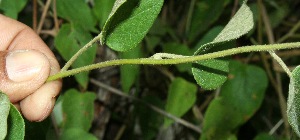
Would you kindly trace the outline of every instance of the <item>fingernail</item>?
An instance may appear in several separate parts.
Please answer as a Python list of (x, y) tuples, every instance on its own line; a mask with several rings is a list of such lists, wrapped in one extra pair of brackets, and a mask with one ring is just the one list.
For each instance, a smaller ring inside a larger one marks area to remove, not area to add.
[(45, 60), (43, 54), (40, 53), (36, 51), (26, 50), (17, 50), (19, 51), (15, 51), (8, 53), (8, 55), (6, 57), (6, 71), (9, 79), (16, 82), (21, 82), (30, 80), (37, 76), (40, 71), (45, 64)]

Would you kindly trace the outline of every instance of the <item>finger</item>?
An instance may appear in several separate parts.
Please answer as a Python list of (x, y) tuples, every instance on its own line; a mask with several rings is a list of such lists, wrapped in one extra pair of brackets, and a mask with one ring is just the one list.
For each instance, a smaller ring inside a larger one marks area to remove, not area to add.
[[(60, 81), (56, 81), (48, 83), (47, 83), (37, 90), (37, 91), (30, 95), (20, 102), (21, 111), (26, 118), (31, 121), (41, 121), (45, 119), (52, 111), (55, 103), (55, 98), (59, 92), (60, 87), (61, 85)], [(53, 88), (53, 87), (57, 87), (58, 88)]]
[[(59, 65), (55, 57), (51, 51), (48, 47), (33, 30), (21, 23), (17, 21), (7, 18), (0, 14), (0, 31), (1, 29), (0, 38), (0, 51), (3, 50), (13, 51), (16, 50), (37, 50), (41, 52), (45, 55), (48, 60), (50, 64), (50, 75), (57, 73), (60, 69)], [(21, 98), (15, 96), (22, 96), (18, 94), (23, 94), (22, 97), (25, 97), (24, 101), (21, 101), (20, 104), (21, 109), (26, 118), (33, 121), (42, 120), (41, 114), (49, 115), (50, 112), (46, 112), (43, 110), (52, 110), (53, 105), (49, 103), (50, 101), (54, 102), (54, 97), (58, 95), (61, 88), (62, 81), (58, 80), (58, 81), (49, 82), (34, 91), (34, 87), (27, 87), (31, 90), (26, 93), (22, 92), (22, 93), (12, 95), (11, 98), (14, 102)], [(30, 91), (34, 92), (29, 93)], [(1, 67), (1, 60), (0, 65)]]
[(48, 77), (50, 73), (50, 64), (46, 56), (42, 53), (35, 50), (16, 50), (18, 51), (4, 52), (0, 52), (0, 88), (3, 92), (7, 94), (11, 102), (17, 102), (21, 100), (35, 91), (41, 86), (43, 85), (45, 81)]

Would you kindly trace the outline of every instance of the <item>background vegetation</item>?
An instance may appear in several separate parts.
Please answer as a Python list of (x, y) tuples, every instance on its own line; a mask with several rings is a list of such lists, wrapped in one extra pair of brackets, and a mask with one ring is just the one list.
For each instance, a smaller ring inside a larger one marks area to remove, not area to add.
[[(125, 65), (100, 69), (78, 74), (73, 77), (64, 78), (64, 85), (60, 96), (57, 101), (54, 111), (50, 117), (41, 123), (37, 123), (25, 121), (26, 127), (25, 139), (117, 139), (141, 139), (145, 140), (186, 139), (190, 140), (199, 139), (288, 139), (296, 137), (288, 123), (286, 114), (289, 78), (279, 65), (271, 57), (267, 52), (234, 55), (230, 57), (222, 58), (230, 61), (226, 82), (215, 90), (203, 90), (216, 88), (206, 81), (200, 86), (195, 82), (191, 69), (193, 64), (185, 64), (164, 66), (148, 65)], [(143, 26), (138, 26), (138, 22), (128, 23), (130, 27), (125, 26), (128, 21), (124, 20), (124, 27), (128, 32), (125, 36), (133, 36), (130, 40), (125, 39), (119, 44), (114, 44), (116, 38), (112, 34), (106, 42), (110, 47), (97, 43), (79, 57), (71, 67), (76, 68), (90, 64), (120, 58), (134, 58), (149, 57), (158, 52), (163, 52), (184, 55), (192, 55), (201, 46), (212, 41), (220, 32), (241, 6), (243, 2), (238, 0), (164, 0), (142, 0), (141, 4), (132, 11), (124, 9), (124, 13), (117, 13), (116, 20), (111, 20), (110, 24), (114, 25), (119, 20), (129, 17), (136, 17), (135, 21), (143, 22)], [(106, 27), (105, 23), (114, 4), (114, 0), (31, 0), (2, 0), (0, 7), (1, 12), (26, 24), (36, 31), (54, 52), (62, 66), (83, 46), (104, 30), (108, 32), (113, 29)], [(300, 0), (249, 0), (247, 4), (253, 13), (254, 19), (254, 28), (240, 39), (232, 41), (211, 50), (209, 52), (246, 45), (269, 44), (299, 41), (300, 35), (299, 29), (300, 25)], [(276, 52), (292, 70), (299, 62), (300, 51), (294, 49)], [(142, 16), (137, 13), (151, 3), (155, 3), (159, 10), (146, 12)], [(143, 28), (152, 27), (143, 39), (144, 33), (130, 31), (134, 28)], [(131, 41), (140, 40), (144, 39), (138, 44), (126, 46)], [(123, 7), (132, 7), (137, 0), (133, 0)], [(209, 69), (211, 65), (204, 62), (202, 69)], [(223, 65), (219, 60), (215, 60), (214, 65)], [(159, 12), (158, 18), (154, 12)], [(155, 19), (153, 26), (151, 19)], [(128, 50), (129, 47), (131, 51), (117, 52)], [(162, 7), (160, 12), (160, 3)]]

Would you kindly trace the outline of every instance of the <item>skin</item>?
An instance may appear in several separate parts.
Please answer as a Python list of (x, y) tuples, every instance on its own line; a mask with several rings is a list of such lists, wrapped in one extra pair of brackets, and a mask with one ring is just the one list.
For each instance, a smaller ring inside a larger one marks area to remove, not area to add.
[(31, 121), (42, 121), (51, 113), (55, 103), (55, 97), (59, 94), (62, 84), (60, 80), (45, 83), (46, 79), (51, 75), (57, 73), (60, 69), (59, 65), (55, 57), (49, 48), (33, 30), (27, 26), (17, 21), (4, 16), (0, 14), (0, 86), (0, 90), (8, 95), (10, 100), (22, 113), (25, 118)]

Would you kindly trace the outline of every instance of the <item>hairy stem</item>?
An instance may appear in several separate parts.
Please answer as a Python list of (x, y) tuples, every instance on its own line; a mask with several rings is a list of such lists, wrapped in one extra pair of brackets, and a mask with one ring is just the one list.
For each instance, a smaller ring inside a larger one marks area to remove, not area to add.
[(101, 32), (99, 35), (94, 38), (79, 50), (77, 53), (72, 56), (72, 57), (65, 65), (61, 70), (61, 72), (65, 71), (69, 70), (68, 69), (80, 55), (84, 52), (91, 46), (95, 43), (95, 42), (100, 41), (100, 40), (102, 36)]
[(300, 46), (300, 42), (295, 42), (293, 43), (274, 44), (266, 45), (259, 45), (247, 46), (235, 48), (230, 49), (202, 55), (194, 56), (177, 57), (169, 59), (165, 59), (150, 57), (151, 58), (130, 59), (120, 59), (107, 61), (78, 68), (66, 71), (62, 71), (54, 75), (50, 76), (47, 80), (47, 81), (51, 81), (59, 79), (65, 77), (74, 75), (81, 72), (89, 71), (95, 69), (112, 66), (127, 64), (133, 64), (154, 65), (169, 65), (173, 64), (190, 63), (192, 62), (205, 60), (217, 58), (231, 55), (249, 52), (253, 52), (268, 51), (284, 49), (299, 48)]

